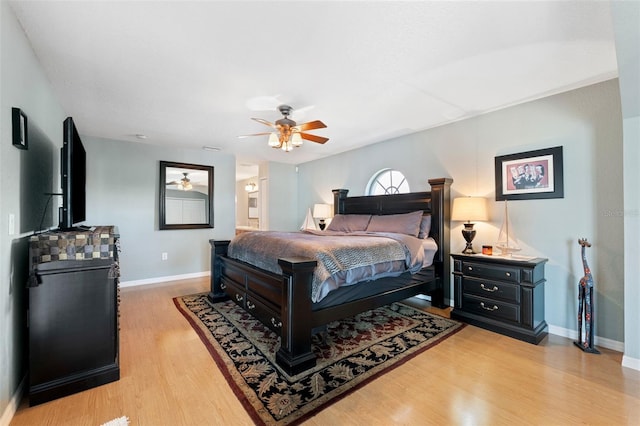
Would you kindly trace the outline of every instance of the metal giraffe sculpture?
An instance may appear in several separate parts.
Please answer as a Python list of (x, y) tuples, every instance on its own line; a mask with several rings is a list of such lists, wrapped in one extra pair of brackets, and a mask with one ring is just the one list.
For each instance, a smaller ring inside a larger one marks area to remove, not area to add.
[[(599, 354), (600, 352), (594, 347), (593, 338), (594, 329), (593, 324), (594, 313), (593, 298), (593, 289), (594, 283), (592, 274), (586, 260), (585, 247), (592, 247), (585, 237), (577, 241), (581, 247), (581, 256), (585, 275), (580, 279), (579, 284), (578, 332), (578, 340), (573, 343), (585, 352)], [(584, 307), (585, 327), (585, 337), (582, 342), (582, 321), (583, 309)]]

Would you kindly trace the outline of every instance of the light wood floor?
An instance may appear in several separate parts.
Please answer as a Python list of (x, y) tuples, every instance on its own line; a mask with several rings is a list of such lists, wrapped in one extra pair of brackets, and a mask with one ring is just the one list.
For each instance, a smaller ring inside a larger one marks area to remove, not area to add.
[[(568, 339), (550, 336), (537, 346), (469, 326), (462, 331), (326, 409), (308, 421), (306, 425), (501, 425), (559, 425), (582, 424), (615, 425), (640, 424), (640, 372), (620, 367), (622, 354), (601, 348), (602, 355), (586, 354), (575, 348)], [(121, 377), (119, 381), (30, 408), (24, 400), (10, 425), (99, 425), (116, 417), (127, 416), (133, 425), (251, 425), (251, 421), (216, 367), (205, 347), (173, 304), (172, 297), (208, 290), (208, 279), (203, 278), (162, 284), (121, 289)]]

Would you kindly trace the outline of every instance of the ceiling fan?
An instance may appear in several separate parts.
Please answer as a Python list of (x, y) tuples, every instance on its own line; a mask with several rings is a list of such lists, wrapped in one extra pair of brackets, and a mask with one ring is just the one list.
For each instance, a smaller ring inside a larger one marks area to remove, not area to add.
[(281, 105), (277, 108), (284, 117), (272, 123), (266, 120), (258, 118), (252, 118), (252, 119), (275, 129), (275, 132), (264, 132), (253, 134), (239, 136), (240, 138), (254, 136), (269, 135), (269, 146), (276, 148), (280, 148), (287, 152), (302, 145), (302, 139), (308, 140), (312, 142), (323, 144), (329, 140), (328, 138), (307, 133), (306, 131), (315, 129), (326, 128), (326, 125), (321, 121), (317, 120), (305, 123), (299, 124), (289, 118), (292, 112), (292, 107), (288, 105)]
[(193, 187), (189, 178), (188, 179), (188, 174), (190, 174), (186, 172), (183, 172), (183, 178), (177, 181), (167, 182), (166, 184), (167, 186), (172, 185), (178, 185), (181, 189), (186, 191), (192, 189)]

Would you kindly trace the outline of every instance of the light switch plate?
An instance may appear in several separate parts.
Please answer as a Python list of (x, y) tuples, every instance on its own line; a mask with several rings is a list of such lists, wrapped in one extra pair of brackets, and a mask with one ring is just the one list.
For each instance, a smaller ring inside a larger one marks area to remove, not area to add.
[(15, 233), (15, 214), (11, 213), (8, 216), (8, 234), (10, 235), (14, 235)]

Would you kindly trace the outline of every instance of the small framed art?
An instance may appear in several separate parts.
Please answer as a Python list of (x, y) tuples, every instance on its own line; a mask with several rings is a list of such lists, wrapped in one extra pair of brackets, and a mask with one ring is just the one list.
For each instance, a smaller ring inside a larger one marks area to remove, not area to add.
[(250, 219), (259, 218), (258, 207), (258, 192), (253, 192), (248, 194), (248, 218)]
[(20, 149), (28, 150), (28, 137), (27, 116), (21, 109), (13, 107), (12, 110), (12, 129), (13, 133), (12, 142), (14, 146)]
[(495, 157), (495, 175), (496, 201), (509, 200), (564, 198), (563, 185), (563, 157), (562, 146)]

